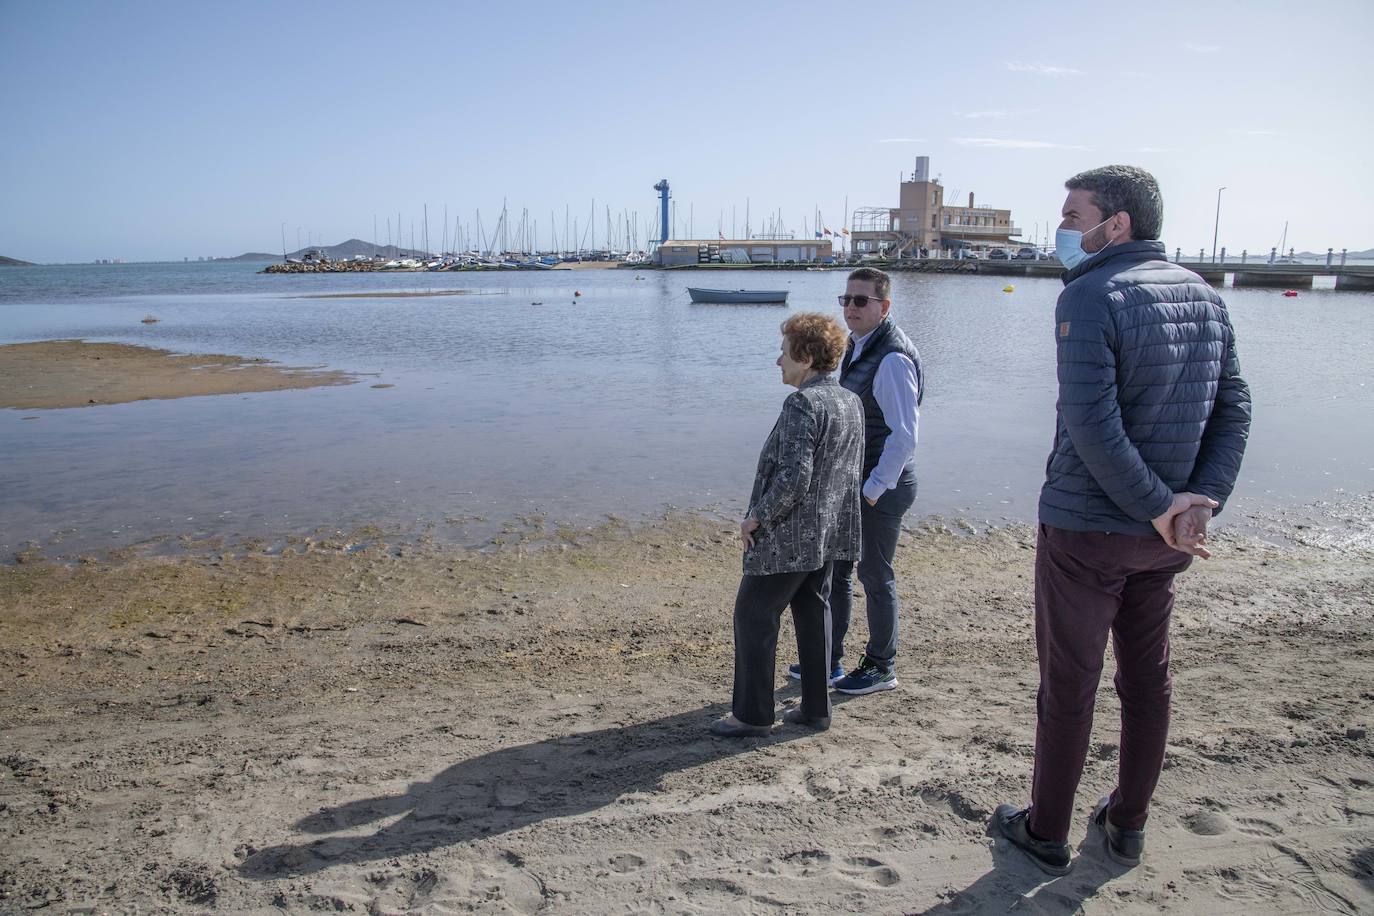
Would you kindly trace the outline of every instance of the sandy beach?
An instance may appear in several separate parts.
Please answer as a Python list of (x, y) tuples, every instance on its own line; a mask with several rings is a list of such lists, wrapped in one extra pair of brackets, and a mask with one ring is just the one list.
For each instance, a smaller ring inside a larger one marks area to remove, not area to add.
[[(839, 703), (829, 733), (782, 727), (773, 738), (733, 741), (709, 737), (705, 726), (727, 708), (732, 661), (730, 610), (739, 568), (732, 528), (720, 520), (680, 515), (649, 525), (551, 529), (535, 518), (484, 549), (387, 542), (379, 531), (330, 532), (275, 547), (205, 543), (173, 557), (135, 551), (59, 565), (30, 555), (0, 569), (0, 908), (7, 912), (199, 912), (762, 913), (1073, 913), (1354, 913), (1374, 908), (1374, 709), (1372, 499), (1366, 497), (1288, 517), (1252, 520), (1260, 535), (1219, 534), (1212, 559), (1182, 576), (1174, 633), (1175, 723), (1141, 867), (1113, 866), (1086, 821), (1093, 801), (1112, 786), (1118, 749), (1109, 657), (1081, 799), (1075, 872), (1050, 882), (987, 826), (994, 805), (1027, 797), (1033, 743), (1035, 663), (1031, 634), (1032, 530), (1018, 525), (970, 537), (933, 522), (913, 524), (898, 554), (903, 616), (898, 690)], [(778, 670), (796, 656), (785, 626)], [(780, 707), (797, 694), (779, 677)]]
[(166, 350), (115, 343), (95, 343), (82, 340), (53, 340), (0, 345), (0, 408), (34, 409), (65, 408), (206, 395), (256, 392), (350, 384), (358, 380), (355, 376), (318, 367), (287, 367), (264, 359), (214, 354), (175, 354)]

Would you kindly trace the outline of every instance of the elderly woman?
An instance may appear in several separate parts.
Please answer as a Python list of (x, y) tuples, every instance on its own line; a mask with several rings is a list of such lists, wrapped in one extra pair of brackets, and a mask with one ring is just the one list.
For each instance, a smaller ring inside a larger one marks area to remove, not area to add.
[(786, 398), (779, 418), (761, 452), (747, 515), (740, 527), (744, 550), (743, 574), (734, 609), (735, 665), (732, 714), (713, 722), (711, 732), (728, 737), (769, 735), (774, 722), (774, 669), (781, 613), (792, 606), (801, 670), (801, 707), (787, 711), (783, 721), (822, 730), (829, 727), (831, 711), (827, 680), (831, 633), (829, 586), (831, 562), (857, 559), (860, 552), (860, 477), (864, 444), (864, 421), (862, 403), (831, 375), (842, 359), (848, 335), (830, 316), (803, 312), (783, 322), (780, 367), (783, 382), (798, 389)]

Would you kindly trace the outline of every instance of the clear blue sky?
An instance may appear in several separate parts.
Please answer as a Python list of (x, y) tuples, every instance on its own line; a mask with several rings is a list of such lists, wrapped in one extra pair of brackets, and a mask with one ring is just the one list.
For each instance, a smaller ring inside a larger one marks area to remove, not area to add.
[(1066, 176), (1109, 161), (1139, 164), (1157, 174), (1166, 199), (1165, 242), (1189, 251), (1211, 247), (1217, 190), (1222, 185), (1221, 245), (1268, 253), (1289, 221), (1289, 243), (1299, 249), (1374, 248), (1374, 121), (1369, 114), (1374, 74), (1374, 2), (1031, 3), (791, 2), (700, 5), (641, 3), (193, 3), (0, 1), (0, 182), (0, 254), (36, 261), (148, 260), (280, 250), (280, 225), (324, 243), (372, 236), (373, 215), (417, 223), (427, 203), (436, 249), (444, 207), (470, 225), (478, 208), (489, 230), (505, 196), (513, 213), (528, 207), (547, 244), (549, 223), (596, 208), (653, 219), (656, 179), (671, 179), (680, 233), (713, 236), (722, 211), (728, 236), (733, 205), (741, 233), (746, 199), (755, 218), (778, 209), (798, 233), (817, 205), (832, 228), (842, 224), (844, 206), (895, 205), (898, 181), (917, 155), (929, 155), (949, 194), (1008, 209), (1026, 233), (1057, 220)]

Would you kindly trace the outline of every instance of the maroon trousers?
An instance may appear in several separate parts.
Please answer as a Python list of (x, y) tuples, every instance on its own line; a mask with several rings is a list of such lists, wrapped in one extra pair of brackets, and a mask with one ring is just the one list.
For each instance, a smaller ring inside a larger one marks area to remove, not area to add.
[(1160, 537), (1072, 531), (1040, 524), (1035, 573), (1036, 639), (1040, 676), (1030, 829), (1037, 837), (1056, 842), (1066, 841), (1091, 734), (1095, 698), (1104, 661), (1105, 643), (1110, 632), (1118, 668), (1114, 684), (1122, 706), (1118, 784), (1111, 797), (1109, 816), (1115, 826), (1142, 830), (1163, 763), (1168, 732), (1171, 689), (1168, 630), (1175, 592), (1174, 576), (1188, 567), (1192, 557), (1169, 547)]

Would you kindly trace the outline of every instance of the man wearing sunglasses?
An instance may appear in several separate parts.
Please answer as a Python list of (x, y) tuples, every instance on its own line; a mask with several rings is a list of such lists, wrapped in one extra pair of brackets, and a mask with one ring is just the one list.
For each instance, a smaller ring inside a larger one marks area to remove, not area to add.
[(1069, 178), (1056, 245), (1066, 270), (1054, 317), (1058, 382), (1057, 427), (1040, 500), (1035, 572), (1035, 634), (1040, 676), (1031, 806), (999, 805), (993, 817), (1001, 832), (1047, 874), (1064, 875), (1072, 865), (1068, 834), (1091, 733), (1095, 700), (1109, 635), (1116, 660), (1115, 686), (1122, 706), (1117, 785), (1092, 814), (1107, 856), (1128, 867), (1141, 861), (1148, 808), (1165, 758), (1170, 713), (1169, 628), (1175, 577), (1197, 556), (1206, 559), (1206, 523), (1232, 493), (1250, 428), (1250, 394), (1239, 370), (1234, 332), (1222, 299), (1201, 277), (1168, 260), (1161, 240), (1162, 198), (1155, 179), (1142, 169), (1114, 164)]
[[(905, 333), (889, 318), (891, 278), (881, 270), (862, 266), (849, 274), (845, 294), (838, 298), (851, 336), (840, 370), (840, 384), (860, 397), (865, 410), (865, 448), (862, 483), (861, 522), (862, 551), (857, 574), (865, 589), (869, 639), (859, 665), (846, 675), (843, 668), (844, 640), (852, 616), (852, 561), (837, 561), (833, 567), (830, 600), (832, 619), (831, 683), (839, 693), (862, 695), (896, 688), (895, 661), (897, 648), (898, 608), (894, 561), (902, 518), (915, 501), (917, 485), (913, 460), (924, 386), (919, 353)], [(800, 679), (800, 666), (793, 665), (789, 672), (794, 679)]]

